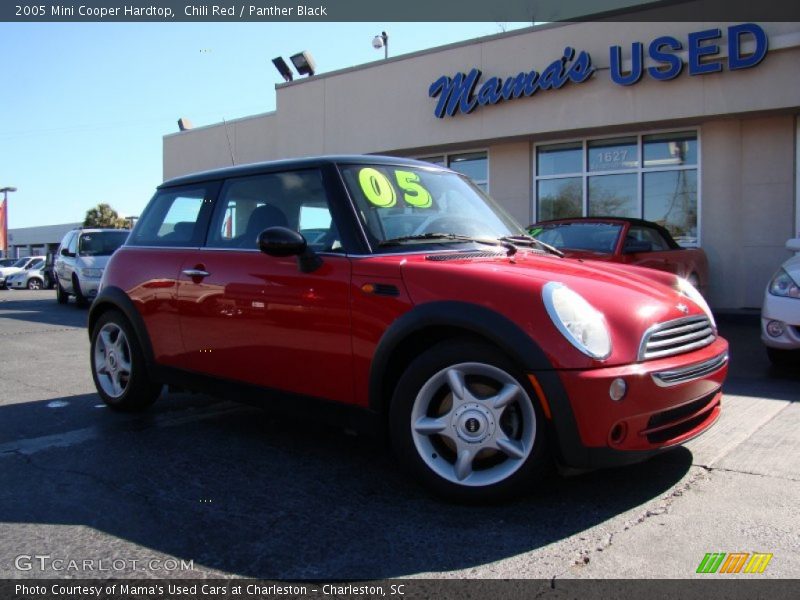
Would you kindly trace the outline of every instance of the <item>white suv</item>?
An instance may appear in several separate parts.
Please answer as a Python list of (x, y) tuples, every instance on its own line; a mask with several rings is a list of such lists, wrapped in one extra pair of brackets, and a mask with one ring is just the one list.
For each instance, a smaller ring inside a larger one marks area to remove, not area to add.
[(67, 303), (70, 295), (75, 296), (78, 305), (85, 305), (97, 294), (98, 286), (105, 267), (110, 257), (117, 248), (124, 244), (130, 231), (126, 229), (76, 229), (67, 233), (61, 242), (55, 262), (57, 301), (62, 304)]

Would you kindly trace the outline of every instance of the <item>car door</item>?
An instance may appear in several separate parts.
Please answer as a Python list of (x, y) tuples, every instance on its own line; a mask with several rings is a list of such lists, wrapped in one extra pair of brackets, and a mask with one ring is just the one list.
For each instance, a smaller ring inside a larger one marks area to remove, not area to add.
[[(225, 182), (214, 210), (205, 247), (184, 259), (179, 277), (178, 294), (181, 331), (185, 349), (184, 368), (221, 378), (310, 396), (345, 402), (352, 401), (352, 359), (350, 309), (351, 261), (341, 253), (321, 172), (312, 169), (235, 178)], [(305, 232), (322, 256), (322, 265), (311, 273), (299, 270), (296, 256), (280, 258), (266, 255), (257, 248), (258, 233), (271, 226), (282, 226)]]
[(113, 255), (114, 268), (109, 270), (106, 285), (122, 288), (135, 304), (145, 324), (156, 360), (159, 364), (175, 367), (183, 366), (184, 348), (181, 337), (177, 308), (178, 278), (181, 267), (187, 257), (197, 252), (204, 240), (214, 199), (219, 188), (218, 182), (203, 182), (195, 184), (160, 189), (150, 202), (122, 248)]
[(60, 245), (56, 256), (54, 268), (59, 283), (64, 290), (71, 291), (71, 271), (69, 268), (70, 252), (74, 253), (77, 249), (77, 236), (78, 232), (73, 230), (67, 233), (63, 239)]

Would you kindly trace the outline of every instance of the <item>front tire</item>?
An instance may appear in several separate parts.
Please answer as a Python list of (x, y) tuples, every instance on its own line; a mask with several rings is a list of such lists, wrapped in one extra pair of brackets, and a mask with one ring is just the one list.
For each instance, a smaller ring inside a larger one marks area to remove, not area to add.
[(492, 346), (476, 341), (461, 339), (442, 342), (412, 361), (398, 382), (390, 409), (390, 431), (394, 449), (404, 466), (434, 492), (449, 499), (464, 502), (490, 502), (519, 493), (543, 478), (552, 465), (548, 450), (544, 422), (530, 386), (512, 361)]
[(38, 290), (42, 289), (43, 285), (42, 281), (36, 278), (30, 278), (27, 284), (27, 288), (30, 290)]
[(85, 295), (82, 292), (79, 281), (77, 276), (73, 275), (72, 279), (73, 289), (76, 300), (76, 305), (79, 307), (85, 307), (89, 305), (89, 302)]
[(776, 368), (788, 368), (796, 365), (800, 367), (800, 350), (786, 350), (767, 347), (766, 349), (769, 360)]
[(92, 374), (98, 393), (106, 404), (113, 409), (126, 412), (141, 411), (150, 406), (160, 395), (162, 385), (149, 379), (144, 358), (139, 341), (125, 317), (117, 311), (111, 310), (101, 316), (93, 329), (91, 341), (91, 366)]
[(56, 296), (58, 304), (67, 304), (69, 299), (69, 295), (62, 287), (59, 281), (56, 279)]

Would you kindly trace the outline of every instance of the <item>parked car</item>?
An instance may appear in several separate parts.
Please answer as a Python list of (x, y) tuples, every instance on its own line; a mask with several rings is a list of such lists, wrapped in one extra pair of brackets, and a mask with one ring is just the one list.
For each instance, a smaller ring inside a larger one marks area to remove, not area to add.
[[(761, 336), (771, 362), (777, 366), (800, 365), (800, 253), (785, 261), (766, 287), (761, 314), (762, 331)], [(787, 240), (786, 249), (795, 252), (800, 252), (800, 238)]]
[(686, 279), (702, 292), (706, 291), (708, 283), (708, 260), (702, 248), (684, 248), (677, 243), (666, 228), (653, 222), (639, 219), (615, 217), (588, 217), (544, 221), (530, 225), (528, 230), (534, 237), (559, 249), (569, 257), (608, 261), (651, 268), (673, 273)]
[(37, 260), (31, 262), (29, 267), (22, 271), (16, 273), (7, 277), (6, 282), (6, 286), (10, 289), (25, 289), (38, 290), (44, 288), (44, 278), (43, 271), (45, 264), (45, 259), (41, 257)]
[(67, 303), (70, 295), (74, 296), (78, 305), (83, 306), (96, 296), (100, 280), (109, 258), (125, 241), (130, 231), (126, 229), (96, 229), (76, 229), (67, 233), (61, 242), (55, 261), (56, 287), (57, 301), (62, 304)]
[(27, 269), (36, 261), (43, 260), (43, 257), (37, 256), (32, 257), (24, 257), (18, 259), (10, 266), (0, 268), (0, 289), (7, 288), (7, 278), (12, 275), (19, 273)]
[[(431, 489), (452, 498), (482, 500), (513, 493), (539, 480), (555, 460), (578, 468), (637, 462), (706, 431), (720, 416), (721, 386), (727, 371), (728, 344), (719, 336), (709, 307), (694, 287), (673, 274), (606, 263), (564, 259), (532, 238), (464, 175), (425, 163), (389, 157), (359, 156), (314, 158), (235, 167), (177, 178), (161, 184), (124, 246), (111, 257), (89, 314), (90, 362), (97, 393), (113, 410), (143, 410), (158, 397), (164, 384), (205, 391), (297, 411), (306, 419), (316, 414), (344, 416), (348, 423), (388, 435), (401, 462)], [(405, 215), (418, 229), (417, 217), (425, 214), (426, 229), (410, 235), (387, 235), (384, 224), (392, 220), (394, 232)]]

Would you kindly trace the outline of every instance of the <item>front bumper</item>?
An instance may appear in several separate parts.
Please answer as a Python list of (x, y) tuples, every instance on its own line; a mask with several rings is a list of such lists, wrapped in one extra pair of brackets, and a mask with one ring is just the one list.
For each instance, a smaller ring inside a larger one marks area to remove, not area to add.
[(81, 278), (79, 282), (81, 289), (82, 294), (88, 298), (93, 298), (97, 296), (101, 279), (99, 278)]
[[(763, 305), (761, 319), (761, 340), (768, 347), (787, 350), (800, 349), (800, 299), (780, 297), (766, 293)], [(769, 321), (778, 321), (784, 324), (784, 332), (779, 336), (775, 337), (768, 334), (766, 328)]]
[[(646, 459), (664, 449), (683, 443), (707, 430), (719, 417), (721, 409), (721, 387), (727, 373), (728, 343), (718, 337), (711, 345), (691, 353), (617, 367), (585, 370), (567, 370), (535, 374), (552, 411), (552, 423), (561, 460), (567, 465), (580, 468), (628, 464)], [(621, 401), (612, 400), (609, 393), (612, 382), (623, 378), (628, 389)]]

